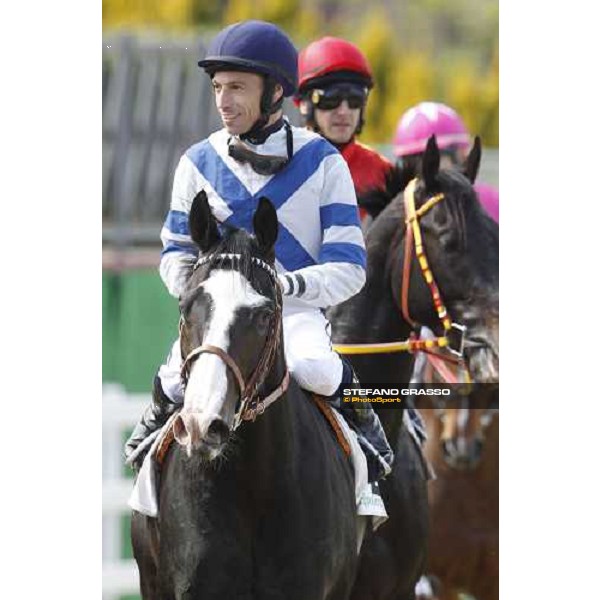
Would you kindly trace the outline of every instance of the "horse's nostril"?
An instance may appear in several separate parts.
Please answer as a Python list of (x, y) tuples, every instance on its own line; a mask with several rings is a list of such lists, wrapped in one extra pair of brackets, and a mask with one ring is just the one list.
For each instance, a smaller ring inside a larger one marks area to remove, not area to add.
[(480, 439), (475, 439), (472, 444), (471, 448), (471, 452), (470, 461), (472, 466), (476, 466), (481, 459), (483, 448), (483, 441)]
[(176, 418), (173, 424), (173, 430), (174, 436), (177, 442), (185, 446), (188, 443), (190, 436), (186, 426), (185, 420), (179, 414)]
[(209, 426), (207, 430), (206, 438), (209, 443), (219, 444), (223, 444), (227, 439), (229, 435), (229, 428), (226, 424), (222, 419), (214, 419)]
[(442, 454), (445, 461), (449, 466), (453, 466), (456, 464), (457, 456), (457, 451), (456, 446), (453, 440), (443, 440), (441, 444), (442, 448)]

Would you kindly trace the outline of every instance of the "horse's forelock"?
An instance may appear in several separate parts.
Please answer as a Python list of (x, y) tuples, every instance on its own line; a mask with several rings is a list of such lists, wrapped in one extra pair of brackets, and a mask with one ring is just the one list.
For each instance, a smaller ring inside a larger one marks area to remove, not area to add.
[[(209, 265), (210, 269), (217, 268), (234, 268), (251, 281), (253, 273), (253, 264), (251, 260), (252, 256), (256, 255), (257, 251), (256, 243), (253, 244), (253, 240), (244, 230), (233, 230), (230, 234), (224, 237), (215, 248), (209, 261)], [(233, 260), (223, 257), (227, 255), (239, 255), (239, 259)]]
[(463, 174), (453, 169), (441, 171), (439, 175), (443, 182), (443, 186), (445, 194), (445, 198), (444, 202), (448, 209), (452, 218), (458, 229), (462, 248), (466, 251), (468, 241), (469, 231), (467, 224), (467, 216), (471, 209), (477, 202), (476, 194), (469, 181)]
[[(423, 202), (435, 193), (442, 192), (446, 195), (440, 204), (443, 209), (447, 210), (458, 231), (461, 247), (471, 260), (480, 286), (486, 289), (485, 293), (489, 294), (497, 284), (498, 262), (498, 227), (494, 220), (489, 217), (481, 205), (479, 201), (475, 190), (465, 175), (455, 169), (444, 169), (439, 172), (436, 178), (436, 190), (426, 190), (426, 195), (421, 198)], [(424, 188), (420, 187), (421, 195)]]
[[(208, 271), (215, 269), (234, 270), (240, 273), (255, 287), (259, 293), (271, 295), (269, 291), (270, 286), (265, 286), (265, 272), (251, 259), (256, 258), (265, 259), (255, 238), (243, 230), (230, 228), (227, 233), (214, 248), (207, 263)], [(237, 255), (232, 259), (229, 255)]]

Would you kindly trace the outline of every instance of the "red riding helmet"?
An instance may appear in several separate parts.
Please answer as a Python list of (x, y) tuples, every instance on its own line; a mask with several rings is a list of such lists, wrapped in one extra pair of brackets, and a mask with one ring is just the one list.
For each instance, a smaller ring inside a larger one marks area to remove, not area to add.
[[(357, 84), (362, 87), (366, 98), (369, 89), (373, 87), (373, 74), (370, 66), (365, 56), (354, 44), (342, 39), (327, 36), (313, 42), (300, 53), (298, 69), (299, 85), (298, 93), (294, 98), (294, 102), (298, 107), (302, 98), (309, 99), (309, 113), (305, 115), (306, 123), (318, 133), (319, 129), (315, 121), (314, 112), (315, 105), (308, 92), (317, 88), (324, 88), (337, 83), (352, 84)], [(364, 109), (361, 109), (360, 118), (355, 134), (360, 133), (364, 124)]]
[(363, 84), (369, 88), (373, 87), (373, 74), (371, 68), (362, 52), (353, 44), (345, 40), (328, 36), (311, 43), (299, 54), (299, 88), (300, 94), (307, 89), (318, 86), (325, 82), (342, 81), (352, 81)]

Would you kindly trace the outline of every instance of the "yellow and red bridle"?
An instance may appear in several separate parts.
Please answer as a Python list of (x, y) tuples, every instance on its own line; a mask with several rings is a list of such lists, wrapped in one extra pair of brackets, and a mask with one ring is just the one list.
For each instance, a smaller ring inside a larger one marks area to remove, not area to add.
[[(453, 322), (449, 316), (427, 260), (419, 220), (425, 214), (438, 203), (444, 199), (444, 194), (440, 193), (428, 199), (420, 208), (416, 209), (414, 196), (417, 180), (413, 179), (406, 188), (404, 194), (406, 232), (405, 237), (405, 252), (402, 277), (401, 304), (400, 308), (404, 318), (413, 328), (413, 332), (408, 340), (384, 343), (358, 344), (334, 344), (334, 349), (341, 354), (374, 354), (406, 351), (411, 352), (419, 351), (430, 352), (436, 348), (447, 348), (456, 358), (444, 357), (444, 359), (459, 364), (463, 363), (464, 337), (466, 329), (463, 325)], [(436, 312), (444, 331), (444, 335), (429, 339), (419, 339), (415, 331), (420, 326), (410, 315), (408, 307), (408, 296), (413, 246), (421, 272), (430, 290)], [(454, 330), (460, 335), (458, 347), (453, 346), (448, 336)]]

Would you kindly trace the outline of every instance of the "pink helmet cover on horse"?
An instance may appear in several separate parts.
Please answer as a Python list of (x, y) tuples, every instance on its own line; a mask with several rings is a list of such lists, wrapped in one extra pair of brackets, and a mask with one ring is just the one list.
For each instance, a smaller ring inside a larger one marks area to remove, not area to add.
[(439, 150), (454, 146), (468, 148), (470, 144), (470, 136), (461, 117), (451, 108), (441, 103), (433, 102), (423, 102), (406, 111), (399, 120), (393, 142), (395, 156), (405, 156), (424, 152), (428, 138), (435, 134)]

